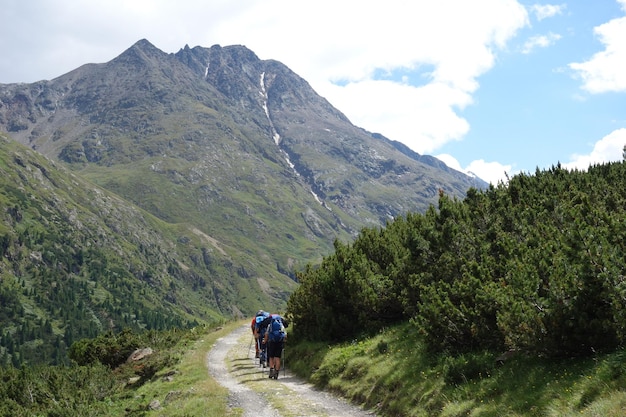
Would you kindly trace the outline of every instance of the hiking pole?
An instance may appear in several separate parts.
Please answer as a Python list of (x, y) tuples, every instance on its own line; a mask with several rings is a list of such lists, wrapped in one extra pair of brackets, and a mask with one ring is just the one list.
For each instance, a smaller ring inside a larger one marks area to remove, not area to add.
[(286, 345), (285, 343), (283, 344), (282, 357), (283, 376), (284, 378), (286, 375), (286, 360), (285, 362), (286, 354)]
[(261, 343), (261, 339), (260, 338), (257, 340), (257, 344), (259, 351), (259, 364), (258, 362), (259, 367), (259, 371), (263, 376), (263, 372), (264, 370), (262, 366), (264, 359), (265, 361), (264, 356), (263, 347)]

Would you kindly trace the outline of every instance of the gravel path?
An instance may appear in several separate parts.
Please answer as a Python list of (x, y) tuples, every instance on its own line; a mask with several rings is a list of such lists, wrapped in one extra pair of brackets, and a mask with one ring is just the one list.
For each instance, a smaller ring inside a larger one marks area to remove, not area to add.
[(249, 328), (246, 324), (225, 337), (218, 339), (207, 356), (207, 364), (210, 374), (226, 388), (230, 391), (229, 406), (241, 409), (243, 417), (289, 417), (293, 416), (306, 417), (369, 417), (376, 415), (372, 412), (365, 411), (333, 395), (319, 390), (290, 374), (289, 370), (281, 370), (278, 380), (269, 380), (267, 370), (260, 367), (254, 357), (254, 348)]

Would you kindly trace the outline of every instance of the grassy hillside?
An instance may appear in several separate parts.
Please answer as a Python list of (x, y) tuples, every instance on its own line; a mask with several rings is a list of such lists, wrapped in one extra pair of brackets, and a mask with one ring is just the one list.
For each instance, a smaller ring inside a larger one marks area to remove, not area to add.
[[(202, 416), (221, 417), (227, 415), (228, 391), (207, 375), (206, 353), (216, 339), (238, 327), (241, 323), (231, 323), (219, 328), (199, 326), (195, 329), (136, 333), (127, 333), (117, 337), (102, 337), (86, 342), (95, 347), (92, 363), (79, 366), (38, 366), (19, 369), (0, 367), (0, 417), (23, 417), (37, 415), (64, 417), (87, 416), (139, 416), (158, 415), (164, 410), (150, 412), (150, 402), (160, 399), (160, 407), (166, 407), (169, 416)], [(106, 358), (105, 352), (118, 355), (125, 358), (136, 349), (148, 346), (153, 350), (152, 354), (139, 361), (118, 364), (112, 367), (97, 360)]]
[(290, 288), (273, 281), (272, 275), (252, 278), (246, 271), (256, 267), (255, 256), (232, 248), (187, 223), (168, 223), (67, 171), (39, 154), (0, 135), (0, 301), (0, 363), (67, 363), (66, 351), (72, 342), (82, 337), (92, 337), (110, 330), (183, 328), (251, 313), (266, 305), (284, 305)]
[(574, 417), (622, 417), (626, 408), (626, 351), (620, 349), (612, 353), (586, 358), (545, 359), (521, 354), (509, 356), (503, 363), (496, 359), (501, 355), (485, 351), (456, 355), (439, 355), (428, 352), (423, 337), (418, 335), (411, 323), (385, 328), (374, 337), (357, 338), (343, 344), (336, 345), (320, 342), (309, 342), (289, 345), (287, 361), (291, 369), (301, 376), (309, 378), (319, 387), (338, 392), (356, 402), (375, 410), (383, 416), (442, 417), (478, 416), (483, 417)]

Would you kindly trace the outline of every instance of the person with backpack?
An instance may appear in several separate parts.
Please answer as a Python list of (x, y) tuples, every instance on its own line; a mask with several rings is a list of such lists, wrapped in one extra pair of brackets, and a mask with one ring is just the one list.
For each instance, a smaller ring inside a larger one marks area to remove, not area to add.
[(285, 328), (288, 327), (288, 323), (282, 316), (273, 313), (270, 317), (270, 321), (265, 334), (265, 338), (267, 346), (267, 351), (269, 358), (269, 365), (270, 367), (269, 378), (277, 379), (278, 377), (281, 365), (281, 358), (287, 336)]
[(254, 340), (255, 346), (255, 358), (259, 358), (260, 357), (259, 340), (259, 335), (257, 329), (257, 317), (263, 316), (266, 313), (262, 310), (259, 310), (254, 317), (251, 322), (251, 329)]
[(260, 311), (260, 314), (255, 317), (255, 326), (257, 341), (257, 347), (259, 351), (259, 364), (264, 368), (269, 365), (268, 361), (267, 352), (266, 333), (268, 325), (270, 321), (271, 314), (264, 311)]

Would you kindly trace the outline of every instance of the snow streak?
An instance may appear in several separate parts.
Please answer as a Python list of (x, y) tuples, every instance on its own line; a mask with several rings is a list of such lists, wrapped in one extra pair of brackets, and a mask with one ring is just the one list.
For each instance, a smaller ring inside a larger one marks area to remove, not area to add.
[(267, 103), (268, 101), (268, 97), (267, 92), (265, 86), (265, 72), (261, 73), (260, 85), (261, 89), (260, 93), (263, 99), (263, 108), (269, 123), (270, 127), (271, 134), (275, 142), (279, 147), (281, 139), (274, 126), (270, 116), (268, 107)]
[[(297, 177), (301, 176), (297, 170), (295, 166), (291, 161), (288, 153), (284, 149), (280, 147), (281, 140), (280, 136), (276, 130), (272, 120), (270, 114), (268, 106), (268, 96), (265, 84), (265, 72), (262, 72), (260, 76), (260, 94), (262, 98), (262, 106), (263, 108), (270, 127), (270, 132), (273, 139), (279, 150), (283, 155), (286, 161), (293, 171)], [(330, 210), (330, 209), (319, 197), (312, 189), (310, 191), (318, 203), (323, 206)]]

